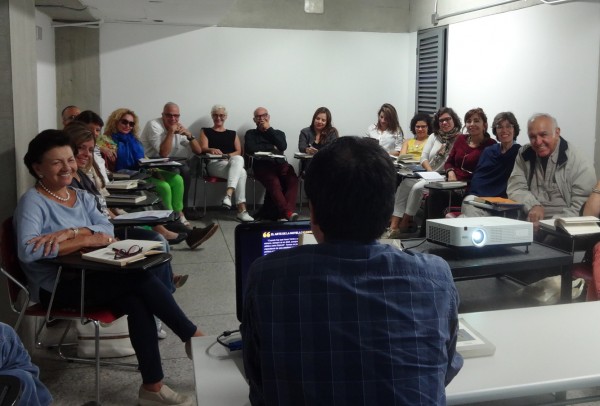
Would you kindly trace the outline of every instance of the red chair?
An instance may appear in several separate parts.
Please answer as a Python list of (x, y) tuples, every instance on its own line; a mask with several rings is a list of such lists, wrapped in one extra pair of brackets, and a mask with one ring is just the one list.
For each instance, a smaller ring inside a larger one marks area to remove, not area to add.
[[(43, 317), (47, 323), (56, 320), (80, 321), (82, 324), (93, 323), (95, 328), (95, 356), (94, 360), (65, 356), (62, 350), (65, 338), (71, 326), (69, 322), (58, 345), (58, 355), (65, 360), (86, 363), (94, 363), (96, 375), (95, 379), (96, 393), (96, 402), (100, 405), (100, 386), (99, 377), (101, 364), (117, 365), (138, 368), (137, 364), (101, 361), (99, 351), (100, 323), (110, 324), (123, 315), (117, 314), (108, 309), (99, 308), (91, 309), (78, 309), (60, 308), (56, 306), (46, 307), (40, 304), (31, 303), (30, 293), (27, 287), (27, 279), (21, 268), (17, 255), (16, 235), (13, 228), (12, 217), (10, 217), (3, 222), (0, 232), (0, 272), (6, 276), (7, 280), (8, 293), (11, 309), (18, 314), (18, 318), (13, 329), (17, 330), (25, 316)], [(41, 346), (39, 339), (42, 330), (46, 323), (42, 323), (36, 334), (35, 340), (37, 347)], [(59, 281), (62, 269), (58, 269), (57, 282)], [(22, 303), (19, 306), (19, 295), (23, 294)]]
[(574, 264), (572, 270), (572, 275), (573, 279), (582, 278), (585, 280), (587, 287), (587, 292), (586, 301), (595, 301), (600, 300), (600, 242), (595, 244), (592, 250), (592, 255), (591, 262), (589, 262)]

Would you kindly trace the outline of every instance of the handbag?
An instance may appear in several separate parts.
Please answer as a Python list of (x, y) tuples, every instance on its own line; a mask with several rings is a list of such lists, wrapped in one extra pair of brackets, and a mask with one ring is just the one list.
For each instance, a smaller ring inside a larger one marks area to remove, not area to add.
[[(131, 344), (127, 320), (127, 316), (123, 316), (109, 324), (100, 323), (99, 332), (99, 352), (101, 358), (109, 358), (130, 356), (136, 354)], [(77, 353), (79, 358), (95, 358), (95, 330), (94, 323), (81, 324), (76, 322), (77, 338)]]

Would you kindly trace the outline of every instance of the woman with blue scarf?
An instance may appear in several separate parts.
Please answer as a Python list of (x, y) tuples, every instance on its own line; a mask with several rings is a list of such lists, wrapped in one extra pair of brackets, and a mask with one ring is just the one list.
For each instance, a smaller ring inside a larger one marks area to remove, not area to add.
[[(104, 134), (98, 137), (97, 143), (105, 159), (109, 170), (116, 171), (123, 169), (137, 170), (139, 166), (139, 159), (144, 157), (144, 149), (138, 137), (139, 129), (139, 123), (137, 115), (131, 110), (124, 108), (120, 108), (111, 113), (107, 121)], [(183, 179), (179, 174), (155, 168), (152, 177), (147, 180), (156, 185), (156, 189), (167, 209), (178, 212), (182, 223), (190, 225), (183, 213), (183, 202), (184, 184)]]

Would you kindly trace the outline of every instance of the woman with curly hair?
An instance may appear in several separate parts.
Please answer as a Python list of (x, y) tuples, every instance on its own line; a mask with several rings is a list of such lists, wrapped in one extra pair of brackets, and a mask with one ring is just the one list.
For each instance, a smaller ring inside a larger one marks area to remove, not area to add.
[[(120, 108), (111, 113), (107, 121), (104, 134), (98, 138), (97, 143), (106, 161), (109, 170), (116, 171), (123, 169), (139, 169), (139, 158), (144, 158), (144, 149), (139, 137), (139, 121), (137, 115), (131, 110), (124, 108)], [(147, 180), (154, 183), (165, 207), (178, 213), (181, 222), (189, 227), (189, 224), (183, 213), (183, 199), (184, 185), (183, 178), (178, 174), (164, 170), (154, 168), (152, 177)]]

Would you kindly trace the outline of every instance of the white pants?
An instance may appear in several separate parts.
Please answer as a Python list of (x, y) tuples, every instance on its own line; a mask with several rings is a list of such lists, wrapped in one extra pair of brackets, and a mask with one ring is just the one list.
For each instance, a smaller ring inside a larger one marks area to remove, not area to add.
[(244, 166), (244, 160), (242, 156), (237, 155), (229, 158), (229, 160), (211, 160), (208, 164), (207, 170), (210, 176), (215, 176), (227, 179), (227, 187), (235, 189), (236, 200), (237, 204), (244, 203), (246, 202), (246, 198), (245, 191), (247, 175)]
[(428, 181), (420, 178), (404, 178), (397, 189), (395, 197), (395, 200), (393, 216), (400, 217), (400, 218), (405, 214), (412, 216), (414, 216), (418, 210), (423, 196), (423, 190)]

